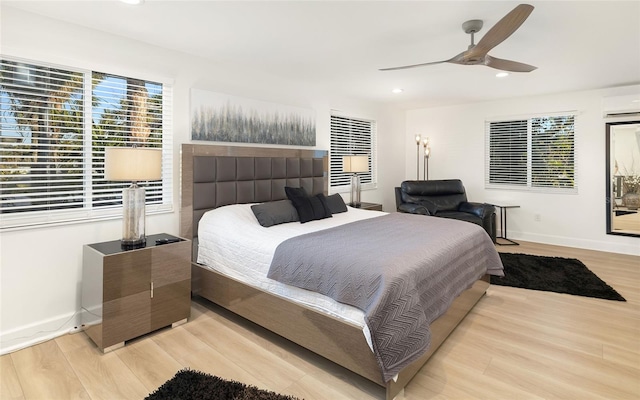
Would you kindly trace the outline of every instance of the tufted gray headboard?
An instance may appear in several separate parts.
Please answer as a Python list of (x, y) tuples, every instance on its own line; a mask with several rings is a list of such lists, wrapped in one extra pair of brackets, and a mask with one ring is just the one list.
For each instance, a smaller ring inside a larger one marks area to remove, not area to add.
[(292, 149), (183, 144), (181, 150), (181, 193), (180, 236), (190, 239), (197, 238), (198, 222), (205, 212), (223, 205), (271, 201), (285, 199), (284, 186), (303, 187), (311, 194), (327, 193), (328, 185), (328, 159), (326, 151)]

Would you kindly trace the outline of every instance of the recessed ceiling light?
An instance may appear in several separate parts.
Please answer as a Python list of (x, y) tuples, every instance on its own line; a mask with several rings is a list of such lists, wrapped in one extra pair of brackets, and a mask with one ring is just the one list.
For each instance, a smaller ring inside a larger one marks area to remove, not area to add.
[(133, 5), (138, 5), (144, 3), (144, 0), (119, 0), (123, 3)]
[(395, 88), (391, 91), (394, 93), (399, 94), (397, 93), (402, 93), (404, 90), (400, 88)]
[(496, 74), (496, 77), (501, 78), (506, 77), (510, 74), (506, 72), (500, 72)]

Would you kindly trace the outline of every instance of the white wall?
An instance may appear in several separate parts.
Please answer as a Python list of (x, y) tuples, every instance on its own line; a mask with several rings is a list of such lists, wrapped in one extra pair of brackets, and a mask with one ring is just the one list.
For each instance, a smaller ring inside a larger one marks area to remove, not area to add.
[[(431, 179), (461, 178), (464, 183), (471, 201), (495, 201), (520, 205), (520, 208), (508, 210), (508, 236), (514, 239), (631, 254), (640, 255), (640, 238), (606, 235), (605, 138), (605, 124), (601, 104), (603, 96), (615, 96), (640, 92), (640, 86), (522, 98), (437, 108), (411, 110), (407, 112), (405, 140), (405, 176), (409, 179), (416, 179), (416, 147), (413, 137), (420, 133), (430, 136), (432, 152), (429, 165)], [(502, 116), (522, 116), (577, 110), (576, 127), (576, 179), (578, 187), (578, 194), (549, 194), (510, 190), (484, 189), (485, 145), (484, 123), (486, 119)]]
[[(392, 194), (385, 187), (402, 179), (403, 163), (391, 163), (403, 157), (402, 136), (404, 129), (403, 113), (391, 110), (382, 111), (375, 105), (334, 97), (310, 83), (288, 81), (253, 70), (226, 69), (210, 61), (64, 23), (2, 6), (0, 13), (0, 50), (5, 55), (149, 79), (168, 78), (174, 80), (174, 212), (147, 217), (147, 233), (165, 232), (177, 235), (179, 224), (179, 144), (189, 142), (189, 91), (191, 87), (277, 103), (315, 109), (317, 122), (317, 149), (329, 149), (329, 116), (332, 109), (337, 109), (348, 115), (370, 118), (378, 121), (380, 165), (391, 164), (389, 171), (379, 170), (380, 183), (377, 190), (363, 192), (363, 201), (384, 202), (385, 209), (394, 209)], [(4, 353), (67, 332), (79, 324), (82, 248), (84, 244), (119, 239), (121, 231), (121, 219), (42, 228), (0, 232), (0, 351)]]

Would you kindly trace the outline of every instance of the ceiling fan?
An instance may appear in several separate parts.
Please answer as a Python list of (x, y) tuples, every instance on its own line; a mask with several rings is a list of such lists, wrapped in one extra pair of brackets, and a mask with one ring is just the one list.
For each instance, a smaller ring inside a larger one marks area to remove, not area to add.
[(537, 67), (514, 61), (501, 59), (490, 56), (488, 52), (506, 39), (517, 30), (528, 17), (535, 7), (527, 4), (521, 4), (516, 7), (493, 26), (482, 38), (476, 45), (474, 42), (474, 34), (479, 32), (483, 25), (483, 20), (470, 20), (463, 23), (462, 28), (464, 32), (471, 35), (471, 43), (468, 49), (450, 59), (447, 60), (380, 69), (382, 71), (398, 70), (444, 63), (451, 63), (463, 65), (485, 65), (496, 69), (513, 72), (530, 72), (536, 69)]

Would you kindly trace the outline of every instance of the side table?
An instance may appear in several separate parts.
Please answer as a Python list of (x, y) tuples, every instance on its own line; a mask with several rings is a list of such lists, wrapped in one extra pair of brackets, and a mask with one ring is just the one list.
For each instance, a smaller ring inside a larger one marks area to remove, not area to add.
[(382, 204), (372, 203), (361, 202), (360, 209), (369, 210), (382, 211)]
[(83, 247), (82, 310), (83, 330), (96, 344), (101, 351), (107, 352), (123, 346), (126, 341), (169, 325), (175, 326), (185, 322), (190, 315), (191, 267), (191, 241), (167, 234), (156, 234), (147, 237), (145, 247), (134, 249), (122, 249), (120, 240), (90, 244)]
[[(503, 204), (488, 203), (498, 208), (500, 215), (500, 227), (501, 235), (496, 237), (496, 245), (519, 245), (519, 243), (507, 238), (507, 209), (512, 208), (519, 208), (519, 205)], [(497, 239), (503, 239), (507, 243), (500, 243)]]

